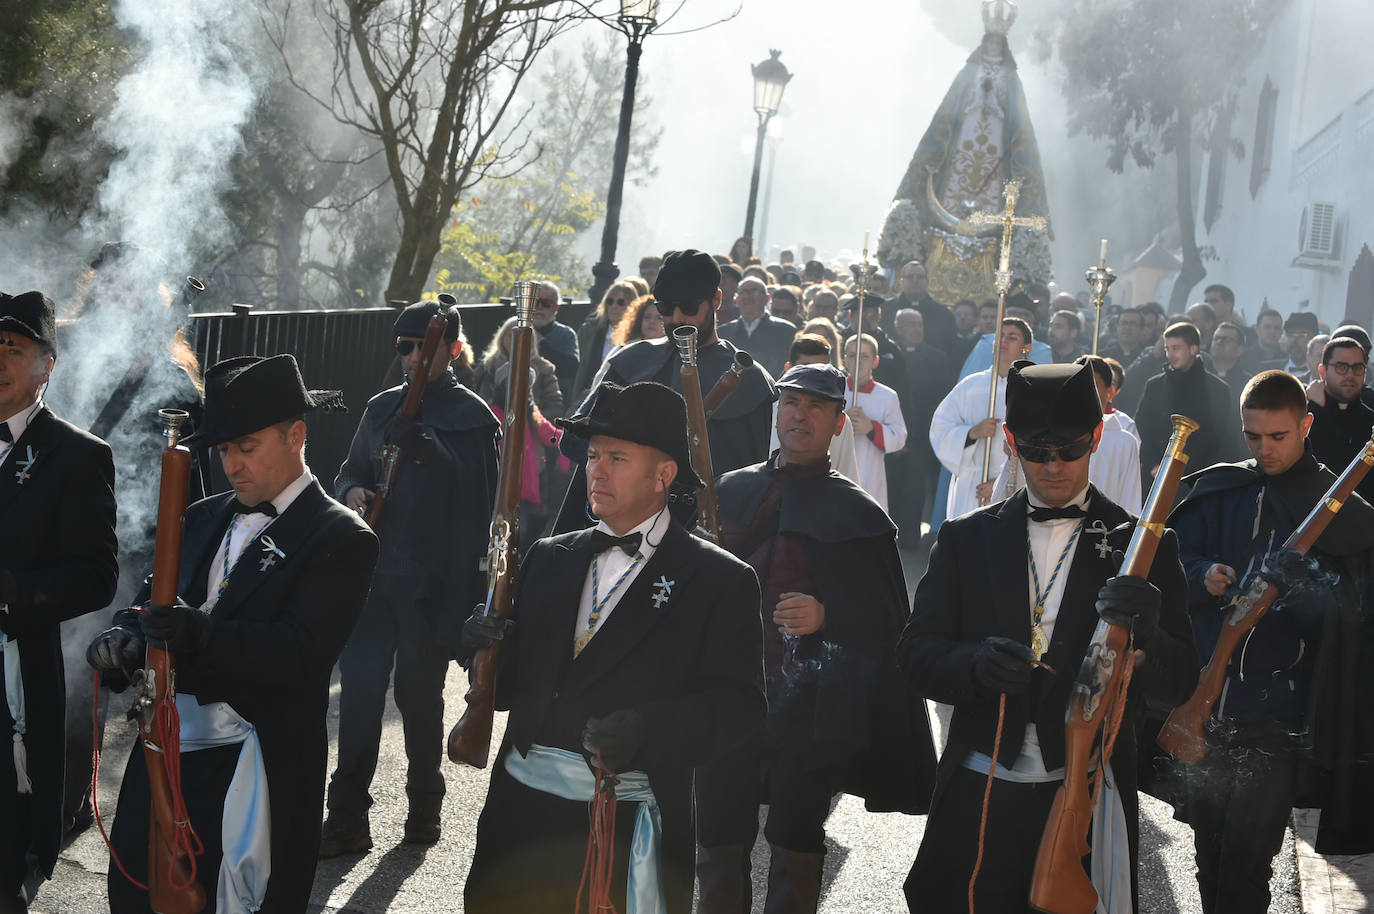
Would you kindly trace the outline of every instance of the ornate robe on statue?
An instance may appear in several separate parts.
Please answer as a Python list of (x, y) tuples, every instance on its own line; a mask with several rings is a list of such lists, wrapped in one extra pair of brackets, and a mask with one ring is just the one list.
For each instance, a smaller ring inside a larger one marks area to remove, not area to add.
[[(987, 53), (984, 44), (974, 51), (954, 81), (919, 144), (890, 208), (879, 243), (879, 258), (884, 265), (896, 268), (909, 259), (923, 259), (930, 274), (930, 293), (936, 300), (950, 302), (966, 297), (981, 300), (995, 296), (993, 278), (1001, 236), (977, 238), (957, 233), (927, 204), (927, 181), (930, 174), (935, 195), (946, 215), (961, 219), (971, 211), (1002, 211), (1002, 183), (1013, 178), (1023, 183), (1016, 214), (1049, 216), (1042, 169), (1024, 92), (1009, 48), (1002, 37), (1000, 52)], [(1018, 275), (1045, 280), (1050, 276), (1049, 236), (1021, 230), (1013, 234), (1012, 268)]]
[[(932, 418), (929, 432), (932, 448), (941, 463), (952, 475), (947, 502), (947, 518), (957, 517), (979, 507), (975, 489), (982, 479), (983, 455), (988, 439), (993, 443), (989, 476), (994, 479), (1007, 459), (1003, 446), (1004, 439), (1000, 432), (991, 438), (967, 443), (967, 435), (974, 425), (986, 419), (992, 371), (989, 369), (969, 376), (960, 381), (938, 406)], [(995, 417), (1001, 420), (1005, 415), (1005, 377), (998, 382)]]

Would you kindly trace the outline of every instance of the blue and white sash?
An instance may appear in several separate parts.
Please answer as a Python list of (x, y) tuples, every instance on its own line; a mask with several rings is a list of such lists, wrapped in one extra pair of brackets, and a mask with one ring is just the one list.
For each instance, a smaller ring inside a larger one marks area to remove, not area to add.
[[(660, 867), (662, 840), (662, 827), (660, 811), (646, 774), (634, 771), (617, 775), (616, 799), (639, 803), (632, 839), (628, 871), (627, 914), (666, 914), (666, 899)], [(506, 754), (505, 767), (512, 777), (526, 786), (564, 799), (589, 802), (594, 796), (596, 781), (582, 754), (534, 744), (526, 757), (513, 749)]]
[[(19, 646), (18, 642), (8, 637), (4, 632), (0, 630), (0, 651), (3, 655), (6, 703), (13, 723), (12, 743), (17, 794), (32, 794), (32, 782), (27, 771), (27, 758), (24, 738), (26, 731), (26, 705)], [(0, 611), (8, 612), (8, 606), (0, 603)]]
[(256, 729), (223, 701), (201, 705), (193, 695), (177, 694), (176, 702), (181, 721), (181, 752), (241, 744), (237, 765), (225, 797), (221, 827), (223, 855), (219, 868), (215, 907), (223, 914), (249, 914), (260, 909), (271, 872), (270, 846), (271, 810), (265, 766)]

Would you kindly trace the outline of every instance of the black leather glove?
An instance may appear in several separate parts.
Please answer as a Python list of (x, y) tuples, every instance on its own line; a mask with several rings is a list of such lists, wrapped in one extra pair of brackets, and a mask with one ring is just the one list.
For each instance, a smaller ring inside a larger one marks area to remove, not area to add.
[(1275, 586), (1280, 595), (1287, 593), (1290, 589), (1299, 586), (1307, 580), (1309, 572), (1309, 566), (1306, 558), (1296, 550), (1291, 548), (1280, 548), (1266, 556), (1258, 575), (1267, 582)]
[(974, 658), (974, 677), (977, 684), (986, 694), (993, 695), (1000, 693), (1019, 694), (1029, 686), (1035, 658), (1034, 653), (1029, 646), (1013, 639), (997, 636), (989, 636), (979, 645)]
[(590, 753), (595, 763), (599, 751), (601, 767), (612, 772), (623, 772), (631, 769), (631, 763), (644, 741), (644, 726), (642, 717), (637, 711), (625, 709), (613, 712), (602, 719), (589, 718), (582, 734), (582, 746)]
[(1135, 642), (1141, 643), (1152, 637), (1158, 627), (1162, 596), (1158, 588), (1144, 578), (1133, 576), (1122, 575), (1111, 578), (1099, 589), (1096, 606), (1099, 616), (1108, 623), (1125, 627), (1133, 631)]
[(203, 648), (208, 640), (210, 628), (209, 615), (187, 604), (179, 598), (174, 606), (150, 606), (142, 621), (143, 633), (148, 640), (165, 642), (166, 649), (176, 652), (197, 651)]
[(503, 639), (513, 630), (515, 623), (512, 619), (499, 620), (485, 614), (484, 607), (478, 607), (466, 621), (461, 629), (460, 644), (457, 659), (462, 667), (469, 668), (476, 654)]
[(422, 423), (416, 419), (409, 418), (402, 413), (398, 413), (391, 422), (388, 434), (391, 441), (400, 447), (403, 452), (413, 455), (418, 454), (431, 440), (425, 435)]
[(97, 671), (104, 672), (131, 671), (143, 665), (146, 644), (143, 638), (138, 632), (126, 627), (116, 626), (101, 633), (95, 637), (87, 648), (86, 657), (88, 664)]

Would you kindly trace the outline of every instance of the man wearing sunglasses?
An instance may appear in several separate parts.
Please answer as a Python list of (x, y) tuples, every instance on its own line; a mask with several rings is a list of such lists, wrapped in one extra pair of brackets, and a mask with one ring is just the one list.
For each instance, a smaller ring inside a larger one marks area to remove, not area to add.
[[(460, 314), (431, 300), (408, 306), (394, 323), (395, 344), (407, 381), (374, 397), (367, 405), (334, 486), (337, 498), (362, 515), (375, 497), (386, 444), (400, 445), (402, 461), (376, 530), (382, 544), (368, 602), (340, 658), (341, 686), (338, 765), (331, 779), (320, 857), (364, 852), (372, 846), (368, 813), (372, 801), (368, 791), (377, 763), (386, 692), (395, 666), (395, 699), (404, 723), (409, 805), (403, 841), (428, 845), (438, 840), (445, 784), (440, 766), (443, 750), (443, 687), (461, 624), (485, 595), (485, 578), (477, 567), (485, 549), (496, 484), (499, 425), (484, 401), (458, 383), (449, 366), (462, 350)], [(431, 320), (442, 312), (447, 322), (444, 338), (430, 367), (419, 417), (405, 418), (401, 408), (420, 368), (422, 342)]]
[(552, 283), (545, 281), (539, 283), (536, 305), (531, 318), (536, 334), (539, 354), (553, 363), (559, 387), (565, 402), (570, 402), (574, 394), (580, 362), (578, 337), (572, 328), (558, 321), (557, 316), (561, 301), (560, 289)]
[[(711, 256), (693, 249), (668, 252), (654, 286), (655, 306), (665, 321), (666, 339), (637, 341), (620, 349), (607, 360), (591, 385), (593, 391), (573, 414), (574, 419), (590, 413), (602, 380), (621, 385), (653, 380), (681, 392), (681, 359), (672, 338), (675, 328), (690, 325), (697, 329), (696, 350), (701, 391), (705, 397), (735, 362), (737, 347), (717, 336), (716, 313), (721, 301), (719, 267)], [(777, 398), (771, 373), (756, 363), (741, 373), (739, 387), (710, 418), (707, 425), (713, 471), (718, 475), (764, 460), (768, 455), (773, 403)], [(588, 513), (585, 467), (586, 444), (574, 436), (564, 436), (559, 446), (576, 465), (556, 524), (555, 533), (580, 529), (595, 523)], [(680, 521), (690, 522), (691, 502), (673, 501), (671, 510)]]
[[(1187, 699), (1196, 681), (1197, 661), (1187, 614), (1187, 585), (1173, 532), (1164, 533), (1147, 579), (1115, 575), (1133, 528), (1133, 517), (1090, 484), (1091, 461), (1101, 435), (1103, 414), (1090, 365), (1036, 365), (1018, 360), (1007, 377), (1005, 437), (1027, 486), (1004, 501), (946, 521), (939, 529), (927, 571), (916, 588), (912, 616), (897, 647), (898, 660), (918, 695), (955, 706), (946, 747), (939, 764), (925, 835), (904, 889), (912, 911), (952, 911), (970, 907), (969, 882), (976, 858), (997, 862), (976, 881), (974, 902), (979, 912), (1024, 912), (1045, 821), (1062, 780), (1066, 761), (1065, 714), (1071, 689), (1099, 620), (1130, 627), (1138, 651), (1131, 696), (1110, 762), (1100, 820), (1095, 831), (1091, 874), (1107, 910), (1133, 910), (1138, 839), (1134, 706), (1144, 695), (1169, 707)], [(980, 832), (990, 768), (993, 780), (984, 833)]]

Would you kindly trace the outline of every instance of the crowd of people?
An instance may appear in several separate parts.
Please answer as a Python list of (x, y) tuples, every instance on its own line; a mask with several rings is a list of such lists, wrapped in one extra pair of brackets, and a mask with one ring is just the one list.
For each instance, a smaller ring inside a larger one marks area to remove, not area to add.
[[(1193, 827), (1204, 912), (1266, 911), (1270, 868), (1293, 805), (1323, 809), (1319, 852), (1374, 851), (1368, 804), (1374, 729), (1359, 705), (1370, 676), (1374, 512), (1359, 494), (1333, 507), (1337, 521), (1300, 552), (1286, 544), (1374, 431), (1367, 330), (1261, 309), (1250, 326), (1222, 284), (1180, 315), (1153, 303), (1120, 309), (1029, 282), (999, 302), (933, 301), (924, 265), (843, 274), (817, 261), (760, 264), (743, 245), (717, 256), (690, 249), (642, 259), (638, 275), (614, 283), (576, 329), (560, 321), (561, 290), (544, 281), (535, 300), (519, 524), (523, 581), (506, 616), (486, 613), (487, 553), (512, 372), (513, 318), (479, 356), (468, 347), (459, 310), (429, 299), (403, 309), (383, 346), (395, 346), (403, 381), (367, 402), (345, 462), (324, 486), (306, 465), (307, 414), (339, 405), (338, 391), (309, 390), (291, 354), (228, 359), (201, 372), (178, 335), (120, 387), (190, 407), (197, 465), (186, 510), (175, 601), (153, 601), (146, 568), (117, 559), (116, 514), (128, 481), (156, 476), (155, 453), (127, 454), (111, 426), (101, 438), (53, 414), (64, 392), (55, 304), (40, 292), (0, 296), (0, 646), (13, 751), (0, 756), (0, 913), (27, 910), (87, 795), (67, 782), (61, 621), (107, 610), (110, 624), (81, 649), (107, 690), (141, 694), (146, 650), (160, 646), (176, 658), (177, 777), (176, 849), (203, 848), (190, 878), (212, 911), (305, 911), (318, 858), (367, 852), (382, 716), (390, 682), (405, 726), (406, 842), (432, 845), (443, 833), (444, 676), (500, 646), (495, 707), (509, 712), (463, 893), (468, 912), (567, 912), (582, 903), (639, 913), (691, 911), (749, 912), (760, 805), (769, 855), (765, 911), (815, 913), (820, 903), (828, 814), (837, 793), (860, 795), (869, 810), (930, 815), (904, 891), (911, 910), (1025, 911), (1041, 832), (1066, 770), (1065, 706), (1098, 624), (1126, 629), (1138, 653), (1087, 867), (1105, 911), (1137, 910), (1137, 789), (1157, 792)], [(1191, 696), (1234, 599), (1261, 580), (1281, 595), (1228, 667), (1202, 765), (1180, 765), (1149, 750), (1163, 714)], [(149, 910), (150, 822), (163, 774), (133, 745), (110, 838), (109, 909), (118, 913)], [(1184, 489), (1147, 571), (1120, 567), (1144, 498), (1177, 455), (1166, 448), (1175, 412), (1195, 419)], [(696, 472), (674, 330), (693, 329), (701, 391), (734, 387), (705, 420), (712, 476)], [(338, 764), (329, 776), (326, 719), (334, 667), (340, 678)], [(442, 317), (442, 345), (421, 379), (426, 330)], [(909, 596), (899, 548), (928, 567)], [(719, 502), (718, 527), (700, 535), (707, 487)], [(944, 746), (937, 749), (925, 701), (941, 702)], [(976, 878), (985, 852), (998, 872)]]

